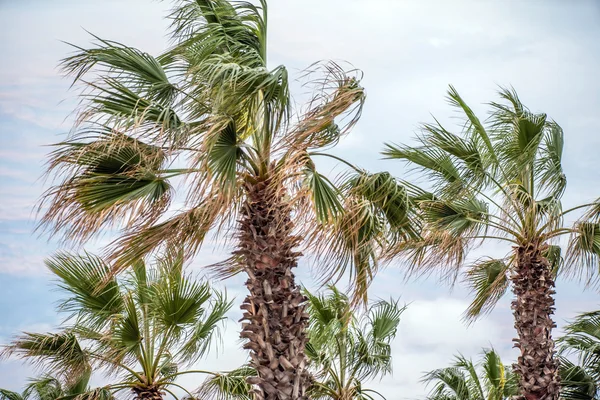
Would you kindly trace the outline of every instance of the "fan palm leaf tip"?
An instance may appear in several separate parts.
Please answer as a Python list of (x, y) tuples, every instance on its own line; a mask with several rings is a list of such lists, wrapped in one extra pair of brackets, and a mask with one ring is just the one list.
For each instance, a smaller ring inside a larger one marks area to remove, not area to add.
[[(558, 366), (551, 334), (554, 323), (551, 318), (554, 308), (554, 278), (561, 275), (579, 277), (589, 285), (597, 282), (600, 263), (600, 205), (597, 199), (563, 210), (561, 199), (566, 189), (566, 177), (562, 168), (564, 137), (561, 127), (544, 113), (534, 113), (524, 106), (514, 89), (500, 88), (498, 102), (489, 103), (490, 117), (482, 122), (454, 88), (450, 86), (447, 99), (462, 117), (461, 131), (455, 134), (438, 121), (423, 124), (415, 146), (387, 144), (383, 153), (387, 158), (403, 160), (424, 178), (422, 189), (413, 184), (406, 186), (422, 222), (421, 236), (417, 239), (400, 242), (393, 253), (402, 255), (408, 262), (410, 272), (427, 273), (438, 270), (453, 280), (463, 270), (465, 280), (474, 293), (474, 299), (466, 313), (466, 318), (471, 320), (490, 311), (511, 285), (517, 299), (512, 303), (518, 336), (516, 344), (523, 353), (514, 367), (521, 377), (521, 394), (528, 399), (557, 399), (559, 388)], [(485, 257), (472, 261), (467, 258), (473, 248), (491, 241), (506, 245), (506, 256), (499, 258)], [(574, 211), (580, 215), (574, 224), (565, 224), (565, 217)], [(568, 244), (561, 248), (559, 238), (568, 236)]]
[[(179, 375), (194, 372), (209, 372), (189, 368), (206, 354), (220, 338), (220, 327), (233, 303), (223, 294), (213, 290), (207, 283), (196, 280), (184, 271), (183, 252), (173, 251), (157, 259), (152, 267), (140, 259), (119, 279), (113, 274), (114, 266), (102, 258), (90, 253), (77, 254), (62, 252), (47, 260), (46, 264), (57, 280), (66, 297), (58, 309), (68, 314), (58, 333), (24, 333), (5, 348), (4, 355), (15, 355), (42, 367), (53, 376), (57, 384), (64, 383), (60, 390), (66, 393), (52, 399), (61, 398), (73, 392), (79, 397), (91, 400), (108, 399), (124, 390), (131, 390), (138, 399), (160, 399), (174, 387), (181, 387), (175, 381)], [(92, 370), (104, 372), (116, 378), (102, 388), (89, 388), (88, 383)]]

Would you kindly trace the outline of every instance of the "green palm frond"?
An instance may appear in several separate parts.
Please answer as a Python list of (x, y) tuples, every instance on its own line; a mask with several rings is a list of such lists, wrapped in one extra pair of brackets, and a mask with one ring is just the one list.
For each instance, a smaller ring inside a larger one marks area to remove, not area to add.
[(0, 400), (25, 400), (25, 399), (21, 394), (5, 389), (1, 389), (0, 387)]
[(83, 348), (74, 334), (70, 332), (59, 333), (55, 334), (51, 333), (46, 334), (32, 333), (25, 332), (4, 349), (4, 355), (13, 354), (17, 356), (46, 367), (50, 371), (67, 376), (69, 378), (78, 378), (89, 372), (91, 359), (88, 352)]
[(560, 368), (561, 382), (561, 399), (568, 400), (592, 400), (596, 399), (600, 391), (597, 378), (592, 374), (583, 366), (577, 365), (573, 363), (568, 359), (562, 356), (560, 359), (561, 364)]
[(197, 282), (183, 276), (181, 272), (173, 273), (171, 269), (168, 273), (163, 273), (159, 280), (152, 287), (152, 312), (165, 328), (176, 328), (184, 325), (196, 323), (201, 316), (203, 310), (204, 303), (210, 299), (211, 295), (210, 289), (207, 283), (203, 283)]
[(46, 260), (46, 265), (59, 280), (59, 286), (71, 296), (61, 304), (61, 309), (70, 313), (80, 321), (84, 321), (95, 326), (104, 326), (111, 317), (123, 311), (125, 305), (121, 296), (118, 282), (112, 275), (112, 268), (99, 257), (92, 254), (77, 255), (64, 252), (60, 252)]
[(27, 384), (23, 393), (23, 397), (28, 398), (32, 398), (38, 400), (55, 400), (60, 398), (63, 396), (64, 392), (60, 381), (53, 377), (49, 376), (43, 376), (30, 380), (28, 384)]
[(447, 193), (455, 193), (459, 192), (465, 188), (465, 178), (451, 156), (443, 150), (429, 147), (416, 147), (386, 144), (386, 148), (381, 152), (387, 159), (399, 159), (405, 161), (414, 165), (419, 172), (426, 175), (430, 181), (434, 183), (436, 189), (440, 190)]
[(93, 35), (98, 42), (98, 47), (87, 49), (72, 45), (79, 51), (61, 62), (61, 67), (65, 73), (74, 77), (76, 82), (94, 67), (99, 71), (118, 75), (121, 79), (126, 78), (132, 86), (151, 94), (155, 94), (157, 98), (169, 101), (175, 95), (175, 88), (169, 81), (164, 66), (160, 61), (148, 54), (116, 42), (105, 40)]
[(562, 353), (570, 354), (576, 356), (579, 362), (579, 366), (583, 368), (587, 374), (591, 375), (596, 381), (600, 381), (600, 312), (596, 311), (595, 312), (585, 313), (578, 316), (564, 328), (566, 334), (559, 339), (560, 347)]
[(465, 281), (472, 291), (474, 296), (474, 299), (465, 313), (466, 319), (473, 319), (480, 315), (491, 311), (502, 296), (506, 293), (509, 283), (508, 276), (509, 270), (513, 262), (513, 259), (497, 259), (485, 258), (477, 261), (468, 267), (468, 270), (465, 276)]
[(424, 221), (430, 226), (433, 231), (438, 230), (447, 232), (452, 236), (457, 237), (467, 235), (476, 236), (487, 229), (489, 220), (488, 208), (487, 203), (475, 198), (467, 198), (456, 201), (440, 200), (423, 201), (419, 203)]
[(560, 196), (566, 188), (566, 177), (562, 168), (562, 156), (564, 144), (564, 138), (562, 129), (558, 124), (551, 122), (546, 133), (546, 137), (542, 144), (540, 157), (536, 161), (537, 165), (537, 169), (542, 171), (538, 177), (540, 187), (548, 192), (551, 196), (556, 197)]
[(219, 324), (226, 320), (226, 315), (233, 306), (233, 300), (228, 301), (227, 296), (218, 292), (212, 293), (211, 310), (209, 314), (201, 320), (197, 322), (195, 327), (182, 346), (178, 355), (185, 363), (193, 363), (206, 354), (211, 348), (215, 341), (220, 338)]
[(423, 378), (423, 382), (435, 385), (426, 399), (433, 400), (447, 399), (458, 400), (504, 400), (510, 398), (518, 393), (517, 377), (510, 372), (510, 367), (506, 367), (502, 362), (498, 354), (492, 349), (484, 349), (483, 358), (479, 363), (475, 363), (461, 355), (457, 356), (451, 366), (434, 370), (426, 374)]
[(322, 175), (313, 168), (306, 168), (305, 172), (306, 176), (305, 184), (307, 185), (312, 196), (315, 212), (318, 219), (321, 223), (327, 223), (333, 220), (343, 212), (343, 207), (340, 198), (340, 193), (337, 189), (326, 177)]
[(480, 154), (485, 155), (493, 162), (497, 162), (497, 155), (492, 142), (491, 138), (486, 129), (477, 116), (462, 98), (454, 87), (450, 84), (447, 96), (448, 102), (453, 106), (462, 110), (468, 120), (467, 131), (471, 133), (474, 143), (478, 143), (482, 142), (483, 146), (479, 146), (479, 150)]
[(252, 387), (247, 383), (247, 379), (257, 375), (256, 370), (250, 367), (242, 367), (226, 373), (221, 373), (208, 377), (196, 391), (195, 395), (198, 400), (253, 400), (254, 398), (251, 393)]

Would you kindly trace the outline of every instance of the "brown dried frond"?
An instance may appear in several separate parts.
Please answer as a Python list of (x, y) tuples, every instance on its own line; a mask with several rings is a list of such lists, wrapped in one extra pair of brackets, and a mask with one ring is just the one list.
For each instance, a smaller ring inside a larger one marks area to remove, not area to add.
[[(322, 77), (313, 80), (309, 83), (314, 87), (314, 93), (312, 99), (308, 104), (307, 111), (303, 113), (298, 123), (288, 132), (284, 136), (276, 146), (276, 151), (284, 151), (288, 153), (299, 149), (317, 148), (335, 144), (343, 136), (356, 124), (360, 117), (365, 97), (363, 88), (359, 84), (360, 78), (350, 76), (338, 64), (331, 62), (324, 64), (318, 64), (319, 68), (306, 74), (307, 78), (318, 71), (322, 73)], [(342, 116), (342, 126), (338, 126), (334, 120)]]
[(184, 248), (184, 258), (192, 258), (201, 247), (205, 237), (210, 230), (229, 218), (231, 213), (235, 213), (235, 209), (231, 209), (232, 198), (223, 195), (217, 190), (212, 190), (200, 204), (189, 210), (182, 212), (167, 220), (152, 226), (148, 226), (133, 232), (128, 233), (115, 241), (110, 247), (110, 259), (114, 261), (115, 273), (129, 266), (136, 260), (144, 257), (163, 248)]
[(127, 229), (152, 223), (158, 219), (170, 203), (170, 189), (168, 184), (153, 171), (158, 171), (164, 163), (166, 158), (162, 149), (144, 143), (118, 131), (106, 130), (92, 131), (95, 135), (90, 142), (69, 142), (61, 143), (59, 148), (52, 153), (48, 165), (48, 171), (58, 178), (62, 177), (62, 181), (45, 192), (38, 206), (38, 212), (45, 212), (39, 225), (54, 234), (62, 232), (65, 238), (77, 242), (83, 242), (102, 228), (120, 223)]
[(442, 230), (424, 231), (421, 239), (402, 242), (397, 244), (391, 254), (401, 254), (407, 265), (406, 273), (407, 277), (414, 276), (424, 276), (433, 273), (440, 273), (443, 278), (448, 279), (453, 282), (455, 281), (465, 260), (470, 240), (459, 236), (452, 235), (450, 232)]
[(303, 248), (312, 258), (319, 271), (322, 285), (332, 280), (336, 281), (347, 275), (354, 295), (354, 301), (363, 299), (367, 289), (380, 266), (379, 259), (385, 245), (384, 234), (378, 218), (370, 214), (370, 205), (366, 200), (355, 197), (347, 197), (344, 203), (344, 211), (329, 223), (319, 223), (314, 217), (312, 221), (306, 221), (306, 237)]

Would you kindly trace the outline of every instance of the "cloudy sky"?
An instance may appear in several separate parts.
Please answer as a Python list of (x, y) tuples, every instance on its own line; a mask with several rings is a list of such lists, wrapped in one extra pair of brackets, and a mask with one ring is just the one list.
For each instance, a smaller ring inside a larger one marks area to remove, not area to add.
[[(338, 150), (344, 157), (373, 170), (388, 169), (398, 176), (407, 176), (402, 164), (380, 160), (379, 152), (384, 141), (409, 143), (419, 122), (430, 121), (432, 114), (444, 121), (453, 121), (444, 96), (448, 84), (453, 84), (480, 115), (486, 115), (485, 103), (494, 99), (498, 85), (514, 85), (525, 104), (535, 111), (544, 111), (562, 126), (566, 136), (564, 168), (570, 181), (564, 201), (566, 206), (593, 199), (600, 194), (600, 174), (597, 166), (600, 138), (600, 4), (596, 1), (532, 1), (270, 0), (269, 47), (271, 65), (285, 64), (294, 75), (315, 61), (325, 59), (346, 60), (363, 70), (368, 99), (362, 120)], [(60, 319), (53, 309), (61, 294), (53, 289), (42, 260), (60, 246), (35, 232), (34, 204), (47, 185), (41, 176), (49, 144), (59, 141), (68, 130), (75, 101), (68, 82), (59, 76), (55, 64), (71, 50), (61, 40), (84, 46), (91, 41), (84, 29), (104, 38), (116, 40), (155, 54), (167, 47), (164, 16), (170, 3), (147, 0), (0, 0), (0, 192), (0, 343), (5, 343), (19, 331), (49, 331), (57, 328)], [(427, 391), (419, 381), (424, 371), (447, 365), (457, 351), (476, 358), (482, 347), (495, 346), (508, 364), (516, 356), (510, 345), (513, 331), (507, 296), (493, 313), (468, 327), (460, 321), (469, 300), (468, 292), (458, 284), (452, 290), (433, 279), (403, 282), (399, 266), (393, 264), (379, 275), (371, 289), (371, 297), (387, 298), (391, 296), (409, 304), (393, 346), (394, 374), (372, 384), (391, 400), (423, 398)], [(559, 282), (556, 317), (559, 327), (576, 313), (595, 309), (599, 303), (597, 293), (583, 290), (576, 282)], [(221, 352), (199, 362), (204, 368), (223, 369), (234, 368), (246, 360), (236, 339), (238, 312), (234, 311), (226, 332)], [(16, 360), (0, 361), (0, 387), (19, 390), (34, 371)], [(203, 252), (190, 266), (195, 270), (225, 255), (224, 249)], [(241, 302), (244, 294), (241, 278), (227, 283), (228, 291)], [(304, 267), (298, 276), (307, 286), (314, 286), (309, 269)], [(188, 377), (182, 382), (192, 389), (200, 378)], [(507, 249), (487, 247), (477, 253), (502, 252)], [(95, 250), (110, 237), (88, 246)]]

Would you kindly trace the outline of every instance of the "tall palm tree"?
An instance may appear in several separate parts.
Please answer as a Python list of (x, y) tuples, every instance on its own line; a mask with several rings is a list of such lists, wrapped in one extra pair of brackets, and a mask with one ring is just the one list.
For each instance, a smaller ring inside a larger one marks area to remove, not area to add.
[[(309, 328), (309, 341), (307, 345), (306, 352), (311, 362), (310, 366), (313, 377), (308, 393), (311, 399), (350, 400), (362, 400), (373, 399), (375, 395), (383, 396), (376, 391), (362, 386), (366, 381), (383, 376), (392, 370), (391, 342), (395, 336), (401, 315), (405, 308), (392, 301), (380, 301), (371, 305), (366, 312), (359, 314), (355, 313), (347, 296), (330, 286), (327, 295), (315, 295), (305, 292), (308, 298)], [(246, 366), (230, 372), (209, 377), (201, 387), (196, 395), (198, 399), (249, 400), (253, 399), (251, 383), (256, 383), (256, 369)]]
[[(231, 239), (229, 228), (235, 227), (236, 249), (228, 260), (215, 266), (224, 275), (242, 271), (248, 275), (243, 331), (251, 350), (252, 364), (259, 372), (261, 397), (271, 399), (304, 399), (308, 383), (305, 368), (306, 322), (305, 299), (292, 274), (302, 250), (316, 256), (324, 279), (348, 275), (364, 301), (365, 290), (377, 268), (377, 260), (388, 245), (413, 234), (405, 191), (388, 173), (370, 174), (328, 153), (358, 120), (365, 97), (357, 71), (346, 72), (336, 63), (323, 63), (312, 65), (304, 76), (316, 94), (305, 108), (293, 109), (285, 66), (270, 67), (267, 63), (267, 5), (221, 0), (182, 0), (170, 15), (173, 47), (157, 57), (119, 43), (98, 38), (96, 48), (77, 48), (76, 54), (64, 60), (62, 67), (83, 87), (81, 110), (72, 134), (51, 156), (48, 169), (56, 173), (57, 183), (49, 189), (41, 206), (44, 213), (42, 225), (72, 243), (80, 243), (110, 227), (118, 227), (121, 237), (110, 247), (117, 270), (162, 247), (183, 245), (189, 257), (196, 254), (211, 228)], [(350, 170), (334, 183), (316, 169), (315, 157), (329, 157)], [(175, 182), (185, 192), (176, 208), (168, 207), (175, 194)]]
[[(448, 100), (465, 117), (462, 132), (455, 135), (439, 123), (424, 124), (416, 146), (388, 145), (383, 154), (389, 158), (403, 160), (423, 172), (431, 185), (428, 191), (407, 183), (414, 202), (419, 208), (423, 222), (422, 239), (398, 246), (396, 250), (407, 255), (413, 268), (425, 271), (445, 266), (454, 275), (463, 264), (471, 249), (483, 243), (494, 242), (507, 245), (505, 256), (497, 259), (482, 258), (468, 265), (466, 277), (476, 296), (467, 313), (469, 317), (474, 317), (491, 309), (511, 284), (516, 297), (512, 305), (518, 337), (514, 344), (522, 351), (515, 368), (519, 376), (520, 394), (528, 400), (556, 400), (559, 394), (558, 362), (552, 337), (554, 302), (554, 281), (557, 269), (593, 278), (600, 261), (600, 200), (563, 210), (560, 201), (566, 187), (566, 178), (561, 166), (564, 139), (561, 127), (544, 114), (532, 113), (523, 105), (514, 91), (503, 89), (499, 92), (502, 103), (491, 103), (491, 116), (486, 123), (482, 123), (453, 87), (449, 87)], [(569, 227), (563, 223), (565, 215), (577, 210), (585, 210), (585, 216)], [(564, 235), (570, 235), (565, 262), (557, 240)]]
[(60, 286), (70, 295), (59, 308), (70, 315), (60, 333), (24, 333), (5, 348), (5, 354), (13, 354), (42, 365), (50, 371), (71, 380), (89, 379), (90, 367), (103, 369), (117, 377), (116, 382), (84, 393), (91, 399), (105, 398), (106, 394), (130, 390), (137, 399), (159, 400), (174, 387), (186, 390), (174, 381), (180, 375), (199, 371), (180, 368), (197, 361), (209, 348), (219, 332), (217, 327), (233, 304), (217, 291), (213, 294), (208, 284), (195, 281), (183, 273), (183, 260), (181, 253), (164, 257), (157, 262), (156, 268), (147, 268), (142, 260), (135, 263), (126, 278), (118, 281), (111, 272), (113, 267), (93, 254), (77, 255), (61, 253), (47, 261), (47, 267), (59, 278)]
[[(566, 334), (558, 340), (563, 357), (561, 357), (561, 370), (562, 384), (561, 397), (568, 400), (591, 400), (600, 398), (600, 310), (579, 315), (564, 328)], [(576, 357), (577, 362), (575, 363), (568, 359), (567, 355)]]
[(506, 368), (497, 353), (493, 349), (484, 351), (482, 360), (477, 364), (461, 355), (456, 357), (455, 362), (449, 367), (434, 370), (426, 374), (422, 381), (435, 385), (427, 399), (432, 400), (507, 400), (518, 394), (517, 376), (510, 372), (510, 368)]

